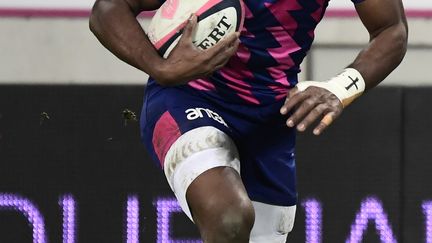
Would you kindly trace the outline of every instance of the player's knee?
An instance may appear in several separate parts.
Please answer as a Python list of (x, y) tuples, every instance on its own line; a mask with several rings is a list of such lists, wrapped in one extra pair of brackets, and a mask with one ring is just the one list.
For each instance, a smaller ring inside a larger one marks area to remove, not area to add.
[(213, 238), (220, 239), (215, 242), (246, 242), (249, 238), (250, 232), (253, 226), (255, 217), (253, 207), (250, 201), (245, 200), (238, 203), (234, 203), (223, 209), (223, 211), (218, 214), (218, 218), (213, 226)]

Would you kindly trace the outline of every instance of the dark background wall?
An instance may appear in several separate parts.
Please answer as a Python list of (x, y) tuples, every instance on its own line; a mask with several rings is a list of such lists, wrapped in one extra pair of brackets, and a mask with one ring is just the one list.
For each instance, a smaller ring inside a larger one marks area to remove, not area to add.
[[(124, 121), (123, 112), (127, 108), (139, 116), (144, 88), (139, 86), (0, 86), (0, 243), (32, 242), (33, 227), (24, 214), (18, 212), (16, 206), (1, 205), (1, 195), (19, 196), (36, 205), (43, 218), (45, 225), (46, 242), (114, 242), (135, 242), (126, 236), (126, 202), (133, 194), (138, 197), (140, 222), (138, 232), (141, 242), (170, 242), (161, 238), (163, 224), (157, 225), (157, 202), (173, 196), (162, 173), (149, 158), (139, 140), (139, 124), (134, 121)], [(315, 137), (307, 133), (298, 137), (298, 178), (300, 202), (294, 231), (289, 238), (291, 242), (391, 242), (392, 237), (397, 242), (427, 242), (426, 218), (422, 205), (432, 199), (432, 165), (429, 160), (432, 155), (432, 113), (428, 105), (432, 103), (432, 88), (394, 88), (379, 88), (369, 93), (346, 110), (343, 115), (323, 136)], [(76, 235), (64, 241), (64, 230), (63, 212), (58, 200), (65, 195), (72, 195), (76, 203)], [(170, 222), (172, 239), (197, 239), (199, 234), (183, 214), (171, 214)], [(305, 206), (310, 202), (316, 202), (322, 213), (312, 215)], [(363, 223), (355, 227), (356, 217), (363, 217)], [(386, 230), (389, 235), (381, 235)]]

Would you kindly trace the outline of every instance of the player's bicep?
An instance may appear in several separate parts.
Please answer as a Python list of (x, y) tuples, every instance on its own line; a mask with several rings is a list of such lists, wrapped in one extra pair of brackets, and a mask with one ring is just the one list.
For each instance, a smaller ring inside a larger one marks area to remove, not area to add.
[(355, 5), (356, 9), (359, 16), (365, 27), (366, 27), (372, 38), (376, 36), (381, 32), (386, 29), (392, 26), (400, 25), (402, 29), (406, 27), (406, 19), (403, 7), (402, 0), (365, 0)]

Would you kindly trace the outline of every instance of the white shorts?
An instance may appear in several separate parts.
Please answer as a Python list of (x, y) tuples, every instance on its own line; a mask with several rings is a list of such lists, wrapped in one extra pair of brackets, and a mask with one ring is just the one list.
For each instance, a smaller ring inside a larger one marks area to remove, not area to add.
[[(238, 153), (234, 142), (224, 133), (216, 128), (209, 126), (194, 129), (185, 133), (175, 141), (167, 153), (164, 162), (164, 171), (169, 184), (175, 195), (182, 209), (189, 218), (193, 221), (192, 216), (186, 198), (186, 192), (191, 183), (201, 174), (210, 169), (218, 167), (230, 167), (236, 170), (240, 175), (240, 162)], [(285, 243), (287, 235), (292, 229), (294, 222), (296, 207), (294, 206), (288, 207), (271, 205), (252, 201), (255, 211), (255, 223), (251, 233), (250, 243)]]

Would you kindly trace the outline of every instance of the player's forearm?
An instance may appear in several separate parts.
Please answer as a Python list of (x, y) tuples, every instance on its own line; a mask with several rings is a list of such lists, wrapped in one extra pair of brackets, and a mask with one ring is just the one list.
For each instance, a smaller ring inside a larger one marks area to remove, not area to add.
[(163, 60), (158, 54), (151, 43), (148, 39), (145, 33), (136, 19), (136, 15), (139, 13), (138, 9), (133, 9), (126, 1), (120, 0), (100, 0), (95, 3), (90, 19), (90, 29), (104, 46), (119, 58), (129, 64), (147, 73), (152, 76), (158, 76), (159, 71), (157, 69)]
[(407, 27), (405, 23), (401, 22), (400, 23), (390, 26), (379, 32), (376, 36), (372, 36), (369, 45), (361, 52), (350, 66), (351, 67), (359, 71), (363, 76), (366, 86), (366, 90), (374, 87), (386, 78), (401, 62), (406, 52), (407, 46)]

